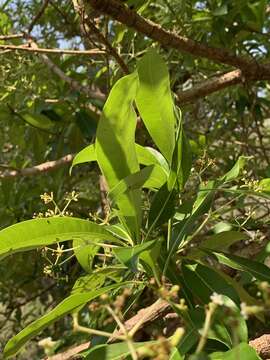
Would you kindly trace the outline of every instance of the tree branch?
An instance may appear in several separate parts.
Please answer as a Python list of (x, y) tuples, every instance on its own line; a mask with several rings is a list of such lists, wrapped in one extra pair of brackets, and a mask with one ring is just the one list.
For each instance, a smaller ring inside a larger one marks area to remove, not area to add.
[(53, 48), (55, 49), (41, 48), (35, 48), (31, 47), (30, 48), (28, 44), (18, 46), (9, 44), (1, 45), (0, 43), (0, 49), (9, 50), (15, 50), (28, 52), (35, 53), (42, 53), (57, 54), (61, 55), (65, 54), (76, 55), (96, 55), (105, 54), (105, 51), (97, 49), (85, 50), (77, 50), (63, 49), (59, 49)]
[(25, 34), (21, 33), (17, 33), (19, 34), (12, 34), (4, 35), (0, 35), (0, 39), (1, 41), (4, 40), (9, 40), (23, 38), (25, 37)]
[(265, 334), (253, 340), (249, 341), (249, 345), (255, 349), (259, 356), (263, 359), (269, 359), (270, 357), (270, 334)]
[[(124, 322), (125, 329), (129, 332), (135, 325), (139, 324), (138, 328), (136, 329), (137, 331), (143, 327), (148, 323), (153, 321), (164, 315), (168, 312), (170, 308), (170, 304), (165, 300), (159, 298), (156, 302), (149, 306), (138, 311), (136, 315)], [(109, 339), (109, 343), (111, 343), (116, 341), (118, 336), (123, 334), (121, 330), (118, 330), (113, 333), (113, 336)]]
[(66, 360), (74, 358), (74, 356), (81, 352), (81, 351), (86, 350), (89, 348), (90, 344), (90, 342), (87, 342), (67, 350), (68, 351), (62, 352), (64, 353), (57, 354), (53, 356), (46, 357), (44, 360)]
[(164, 29), (159, 25), (151, 21), (144, 18), (117, 0), (88, 0), (88, 3), (96, 10), (109, 15), (114, 19), (132, 28), (167, 47), (174, 48), (180, 51), (189, 53), (197, 57), (203, 57), (218, 63), (222, 63), (228, 65), (241, 69), (243, 73), (251, 75), (255, 73), (257, 78), (262, 78), (262, 76), (270, 78), (270, 65), (259, 64), (253, 59), (237, 56), (226, 50), (210, 47), (183, 36), (174, 33)]
[(28, 29), (28, 33), (30, 34), (33, 28), (37, 22), (42, 16), (46, 9), (49, 4), (50, 0), (44, 0), (44, 1), (40, 9), (34, 17), (30, 24)]
[(242, 70), (235, 70), (205, 81), (194, 86), (190, 89), (185, 91), (178, 91), (177, 96), (179, 103), (182, 104), (193, 102), (193, 101), (211, 94), (214, 92), (218, 91), (230, 86), (244, 82), (246, 80), (241, 71)]
[(46, 162), (32, 167), (21, 169), (9, 169), (2, 171), (0, 171), (0, 180), (3, 179), (9, 179), (19, 177), (27, 177), (49, 172), (55, 170), (64, 165), (70, 164), (74, 157), (74, 155), (73, 154), (69, 154), (57, 160), (51, 161)]

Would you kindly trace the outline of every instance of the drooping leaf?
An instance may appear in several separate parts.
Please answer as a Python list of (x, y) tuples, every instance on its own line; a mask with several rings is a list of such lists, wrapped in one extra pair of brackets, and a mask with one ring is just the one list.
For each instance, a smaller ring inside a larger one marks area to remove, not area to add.
[(20, 116), (25, 122), (39, 129), (47, 131), (53, 132), (53, 131), (55, 127), (55, 122), (51, 120), (46, 116), (41, 114), (21, 113)]
[(17, 252), (29, 250), (53, 244), (58, 242), (72, 240), (76, 238), (88, 240), (92, 240), (94, 244), (101, 241), (110, 241), (116, 243), (121, 243), (121, 241), (114, 237), (101, 226), (89, 221), (81, 219), (68, 217), (53, 217), (49, 218), (39, 218), (25, 221), (11, 226), (0, 231), (0, 259)]
[(88, 162), (95, 161), (96, 161), (95, 147), (94, 144), (90, 144), (79, 152), (74, 158), (72, 164), (70, 168), (70, 175), (72, 171), (72, 170), (76, 165)]
[(168, 164), (166, 160), (160, 152), (155, 149), (151, 147), (145, 147), (138, 144), (135, 144), (136, 152), (139, 163), (143, 165), (159, 165), (163, 168), (164, 172), (168, 174), (169, 173), (169, 169)]
[(250, 157), (240, 156), (236, 163), (234, 165), (231, 170), (228, 171), (225, 175), (220, 178), (220, 181), (225, 183), (231, 181), (235, 179), (239, 176), (241, 171), (244, 167), (247, 159)]
[[(233, 287), (238, 294), (239, 297), (241, 301), (249, 306), (261, 306), (261, 302), (257, 299), (251, 296), (239, 282), (222, 271), (216, 268), (215, 270)], [(264, 322), (264, 314), (260, 312), (257, 313), (253, 315), (258, 318), (261, 322)]]
[[(221, 251), (225, 250), (231, 246), (233, 244), (241, 240), (245, 240), (249, 238), (248, 237), (246, 233), (235, 231), (224, 231), (217, 234), (212, 235), (208, 237), (200, 243), (200, 247), (204, 248), (208, 248), (208, 249)], [(191, 249), (189, 256), (196, 258), (203, 256), (205, 254), (199, 249)]]
[(177, 347), (182, 355), (184, 355), (189, 352), (191, 348), (195, 345), (198, 340), (199, 340), (200, 336), (196, 327), (195, 326), (193, 327), (191, 326), (187, 328), (183, 336), (180, 341), (179, 345)]
[(25, 344), (28, 341), (35, 336), (45, 328), (57, 321), (64, 316), (70, 313), (77, 308), (86, 303), (94, 299), (103, 294), (121, 287), (131, 284), (131, 282), (125, 282), (111, 285), (97, 290), (87, 292), (77, 293), (71, 295), (65, 299), (63, 301), (47, 314), (36, 320), (26, 327), (19, 333), (10, 340), (9, 340), (4, 349), (4, 357), (7, 358), (16, 354)]
[(254, 277), (258, 280), (263, 281), (270, 281), (270, 271), (269, 267), (260, 262), (249, 259), (234, 255), (223, 252), (211, 251), (207, 251), (207, 253), (211, 253), (215, 255), (219, 261), (219, 262), (228, 266), (235, 269), (246, 272), (253, 276)]
[(239, 298), (237, 292), (227, 283), (225, 279), (220, 276), (216, 271), (211, 268), (195, 262), (188, 262), (184, 261), (182, 264), (182, 269), (184, 281), (186, 285), (195, 296), (206, 305), (210, 300), (210, 296), (214, 293), (225, 295), (231, 299), (237, 304), (239, 304)]
[(136, 98), (136, 102), (139, 112), (148, 131), (154, 142), (169, 163), (171, 162), (173, 152), (175, 143), (175, 137), (174, 133), (175, 129), (175, 123), (174, 106), (170, 88), (170, 83), (168, 70), (166, 65), (154, 49), (150, 49), (138, 63), (137, 69), (138, 73), (140, 86)]
[[(239, 342), (244, 341), (248, 341), (248, 335), (247, 326), (239, 308), (231, 299), (224, 295), (218, 295), (218, 296), (222, 303), (218, 306), (216, 308), (212, 316), (211, 328), (209, 330), (207, 336), (209, 340), (214, 340), (219, 342), (225, 345), (229, 349), (236, 345)], [(205, 307), (201, 306), (190, 309), (188, 313), (194, 325), (199, 333), (202, 334), (202, 329), (204, 325), (206, 315), (205, 311)], [(223, 316), (225, 312), (227, 316)]]
[[(98, 125), (96, 142), (95, 146), (98, 163), (106, 179), (110, 189), (117, 185), (119, 181), (133, 173), (139, 171), (139, 165), (136, 153), (135, 145), (136, 113), (132, 105), (136, 95), (138, 83), (136, 74), (132, 74), (122, 78), (116, 83), (111, 91), (104, 107), (102, 115)], [(123, 194), (118, 198), (117, 203), (124, 222), (135, 241), (139, 239), (139, 230), (141, 222), (141, 190), (132, 190), (127, 193)]]

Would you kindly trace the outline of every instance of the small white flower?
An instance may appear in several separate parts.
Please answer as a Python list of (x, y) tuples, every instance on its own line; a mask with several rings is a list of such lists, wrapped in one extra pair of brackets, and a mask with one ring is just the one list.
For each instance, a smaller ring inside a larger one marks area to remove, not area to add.
[(241, 314), (244, 318), (246, 320), (248, 319), (248, 315), (249, 315), (248, 309), (246, 303), (244, 303), (244, 302), (240, 304)]
[(210, 297), (211, 301), (215, 304), (221, 306), (225, 305), (224, 304), (224, 302), (221, 294), (217, 294), (215, 291)]

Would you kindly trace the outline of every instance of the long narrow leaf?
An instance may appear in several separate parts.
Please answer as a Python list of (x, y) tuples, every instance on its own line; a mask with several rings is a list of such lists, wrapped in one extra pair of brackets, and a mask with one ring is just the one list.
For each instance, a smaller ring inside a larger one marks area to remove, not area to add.
[(270, 271), (269, 267), (268, 267), (262, 263), (249, 259), (234, 255), (228, 254), (228, 253), (212, 251), (206, 251), (210, 254), (214, 254), (221, 263), (226, 265), (232, 268), (242, 271), (244, 271), (255, 277), (257, 280), (270, 282)]
[(136, 103), (140, 114), (150, 135), (157, 146), (169, 163), (171, 162), (175, 141), (175, 137), (174, 133), (175, 129), (175, 123), (174, 106), (170, 88), (169, 72), (164, 62), (154, 49), (150, 49), (147, 53), (138, 63), (138, 73), (140, 85), (138, 93), (136, 97)]
[[(108, 183), (110, 190), (120, 182), (119, 181), (133, 173), (139, 171), (139, 165), (136, 153), (135, 144), (136, 114), (133, 107), (133, 102), (136, 95), (138, 83), (136, 74), (132, 74), (122, 78), (116, 83), (111, 91), (104, 107), (102, 115), (98, 125), (96, 142), (95, 146), (97, 159), (99, 165)], [(139, 232), (141, 221), (141, 190), (132, 190), (127, 193), (123, 194), (118, 198), (117, 203), (124, 222), (135, 241), (139, 239)]]
[(99, 242), (100, 240), (121, 243), (121, 241), (111, 235), (113, 234), (106, 231), (105, 228), (89, 221), (81, 219), (68, 217), (53, 217), (49, 218), (41, 218), (29, 220), (13, 225), (0, 231), (0, 259), (17, 252), (29, 250), (45, 246), (62, 241), (67, 241), (77, 238)]

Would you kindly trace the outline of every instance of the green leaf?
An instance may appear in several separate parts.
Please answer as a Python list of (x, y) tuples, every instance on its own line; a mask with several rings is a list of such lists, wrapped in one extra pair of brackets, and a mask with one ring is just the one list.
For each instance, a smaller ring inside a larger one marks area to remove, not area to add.
[[(106, 179), (110, 189), (114, 188), (122, 179), (140, 170), (136, 152), (135, 145), (136, 114), (133, 105), (133, 101), (136, 95), (138, 84), (136, 73), (121, 78), (112, 89), (104, 107), (103, 112), (98, 124), (96, 143), (95, 146), (98, 163)], [(135, 241), (139, 241), (140, 234), (139, 232), (141, 221), (141, 190), (132, 190), (127, 193), (123, 194), (118, 198), (117, 203), (124, 222)]]
[[(246, 323), (241, 314), (240, 310), (231, 299), (226, 296), (219, 294), (219, 299), (221, 298), (223, 305), (219, 305), (215, 310), (212, 317), (211, 326), (209, 330), (207, 335), (208, 339), (214, 340), (226, 345), (229, 349), (239, 342), (244, 341), (248, 341), (248, 334), (247, 327)], [(188, 312), (193, 324), (197, 329), (200, 334), (202, 334), (202, 330), (205, 323), (205, 307), (200, 307), (196, 306), (195, 308), (191, 308)]]
[(25, 251), (45, 246), (59, 242), (71, 240), (76, 238), (88, 240), (92, 240), (95, 244), (101, 240), (121, 243), (121, 241), (112, 236), (105, 228), (89, 221), (76, 218), (66, 217), (52, 217), (50, 218), (41, 218), (29, 220), (13, 225), (0, 231), (0, 257), (1, 259), (16, 252)]
[(183, 359), (178, 349), (177, 348), (173, 348), (171, 351), (170, 357), (169, 360), (181, 360)]
[(95, 147), (94, 144), (90, 144), (92, 145), (89, 145), (80, 151), (74, 158), (71, 166), (69, 171), (71, 175), (72, 170), (76, 165), (88, 162), (96, 161)]
[(189, 235), (191, 231), (194, 227), (199, 217), (201, 216), (209, 210), (211, 206), (214, 194), (215, 181), (210, 181), (205, 184), (201, 184), (197, 197), (193, 205), (192, 213), (189, 217), (179, 224), (179, 230), (177, 234), (173, 237), (171, 243), (169, 244), (170, 248), (164, 268), (164, 274), (165, 274), (171, 258), (179, 246), (182, 241)]
[(262, 263), (249, 259), (234, 255), (228, 254), (228, 253), (212, 251), (207, 251), (207, 253), (211, 253), (215, 255), (219, 261), (219, 262), (228, 266), (235, 269), (246, 272), (253, 276), (254, 277), (258, 280), (262, 281), (266, 281), (270, 282), (270, 271), (269, 267), (268, 267)]
[(169, 189), (173, 189), (177, 181), (180, 190), (183, 190), (185, 184), (188, 179), (191, 170), (192, 162), (192, 151), (183, 129), (182, 116), (180, 111), (177, 107), (176, 112), (179, 124), (179, 128), (175, 147), (173, 155), (172, 164), (168, 182)]
[(52, 131), (55, 127), (55, 123), (46, 116), (41, 114), (21, 113), (20, 116), (24, 121), (36, 128), (47, 131)]
[(220, 178), (220, 181), (225, 183), (236, 179), (240, 174), (241, 171), (244, 167), (247, 159), (251, 158), (250, 157), (240, 156), (239, 158), (230, 171), (228, 171), (225, 175)]
[(134, 269), (137, 269), (137, 264), (138, 256), (143, 252), (150, 249), (154, 246), (156, 245), (156, 240), (152, 240), (132, 247), (124, 247), (114, 248), (113, 251), (115, 255), (120, 261), (123, 264), (127, 267)]
[(261, 360), (261, 359), (256, 352), (252, 347), (245, 343), (240, 343), (240, 344), (233, 348), (233, 349), (226, 352), (216, 352), (211, 354), (210, 357), (211, 360), (234, 360), (238, 359), (249, 360)]
[[(242, 286), (238, 281), (224, 273), (224, 272), (216, 268), (215, 270), (219, 273), (219, 275), (223, 277), (235, 290), (238, 294), (239, 297), (241, 301), (242, 302), (250, 306), (261, 306), (261, 301), (251, 296)], [(259, 312), (253, 315), (258, 318), (261, 322), (265, 322), (264, 315), (264, 314)]]
[(65, 299), (51, 311), (47, 314), (36, 320), (26, 327), (19, 333), (10, 340), (9, 340), (4, 349), (4, 357), (7, 358), (16, 354), (25, 344), (28, 341), (35, 336), (44, 329), (64, 316), (70, 313), (77, 308), (82, 305), (87, 303), (103, 294), (121, 287), (131, 284), (131, 282), (124, 282), (126, 283), (115, 284), (96, 290), (87, 292), (77, 293), (71, 295)]
[(98, 251), (100, 247), (92, 244), (86, 243), (88, 242), (82, 239), (74, 239), (73, 242), (73, 250), (76, 257), (78, 261), (84, 270), (89, 273), (92, 271), (92, 267), (94, 258)]
[[(135, 148), (137, 157), (140, 164), (145, 165), (160, 165), (166, 174), (169, 172), (168, 165), (166, 161), (162, 155), (156, 150), (150, 147), (145, 147), (135, 143)], [(71, 174), (73, 167), (79, 164), (95, 161), (97, 161), (95, 150), (95, 144), (91, 144), (86, 147), (79, 152), (74, 158), (70, 170), (70, 174)]]
[(153, 276), (157, 279), (161, 278), (160, 277), (160, 268), (157, 261), (160, 255), (161, 248), (162, 242), (165, 239), (161, 237), (162, 238), (157, 238), (155, 241), (155, 246), (154, 246), (150, 249), (142, 252), (139, 257), (140, 261), (143, 265), (146, 271), (147, 273), (148, 271), (149, 276)]
[(260, 191), (264, 192), (262, 193), (270, 194), (270, 178), (264, 178), (266, 179), (262, 179), (259, 183), (259, 187)]
[(175, 211), (175, 200), (176, 192), (175, 190), (169, 191), (168, 189), (168, 185), (167, 183), (162, 186), (154, 196), (150, 209), (148, 219), (148, 223), (149, 233), (154, 227), (162, 224), (169, 220), (173, 215)]
[(212, 14), (214, 15), (212, 16), (223, 16), (228, 14), (228, 5), (226, 4), (221, 5), (223, 6), (218, 6), (217, 8), (213, 10)]
[(148, 131), (154, 142), (169, 163), (171, 162), (173, 152), (175, 143), (175, 124), (174, 105), (170, 88), (170, 83), (168, 70), (166, 65), (154, 49), (150, 49), (138, 63), (137, 69), (138, 73), (140, 86), (136, 98), (136, 102), (139, 112)]
[[(189, 320), (189, 324), (186, 327), (185, 332), (180, 341), (177, 347), (182, 355), (184, 355), (189, 352), (192, 347), (196, 344), (200, 337), (198, 330), (196, 327), (196, 324), (193, 323), (188, 313)], [(178, 315), (181, 316), (181, 313)]]
[[(200, 243), (200, 247), (209, 249), (214, 250), (222, 251), (227, 249), (228, 248), (233, 244), (239, 241), (248, 239), (248, 237), (246, 233), (242, 233), (237, 231), (224, 231), (219, 233), (208, 237)], [(189, 256), (196, 258), (201, 257), (204, 255), (203, 251), (200, 251), (200, 249), (191, 249)]]
[(237, 304), (239, 304), (239, 298), (237, 293), (224, 278), (221, 277), (216, 271), (209, 267), (203, 265), (199, 263), (183, 261), (182, 266), (182, 270), (184, 281), (186, 285), (195, 296), (199, 299), (205, 304), (209, 303), (210, 297), (213, 293), (224, 295), (231, 299)]
[(150, 165), (135, 173), (128, 176), (120, 181), (109, 193), (109, 195), (113, 201), (117, 201), (118, 197), (124, 193), (131, 190), (145, 188), (159, 188), (166, 182), (167, 178), (166, 174), (161, 166), (157, 165)]
[(156, 194), (151, 204), (148, 221), (150, 230), (155, 226), (160, 225), (164, 223), (172, 217), (175, 211), (174, 203), (176, 192), (175, 185), (176, 187), (177, 182), (181, 191), (182, 190), (189, 176), (191, 168), (192, 160), (192, 156), (191, 151), (186, 138), (183, 131), (180, 111), (178, 111), (179, 129), (176, 143), (173, 155), (172, 163), (167, 184), (164, 184)]
[(82, 134), (86, 139), (90, 140), (95, 136), (97, 127), (97, 122), (96, 115), (91, 113), (91, 111), (85, 109), (81, 109), (75, 113), (76, 122)]
[[(130, 350), (126, 342), (119, 342), (121, 343), (113, 344), (103, 344), (95, 346), (91, 349), (84, 352), (82, 357), (86, 360), (116, 360), (129, 359)], [(137, 342), (139, 343), (133, 342), (134, 349), (135, 348), (138, 352), (138, 349), (153, 345), (158, 342), (156, 341), (150, 341), (146, 342)]]
[(78, 293), (83, 293), (91, 291), (94, 289), (100, 288), (104, 283), (105, 281), (106, 275), (101, 272), (101, 273), (96, 272), (94, 273), (85, 275), (78, 278), (73, 286), (71, 293), (71, 295)]

